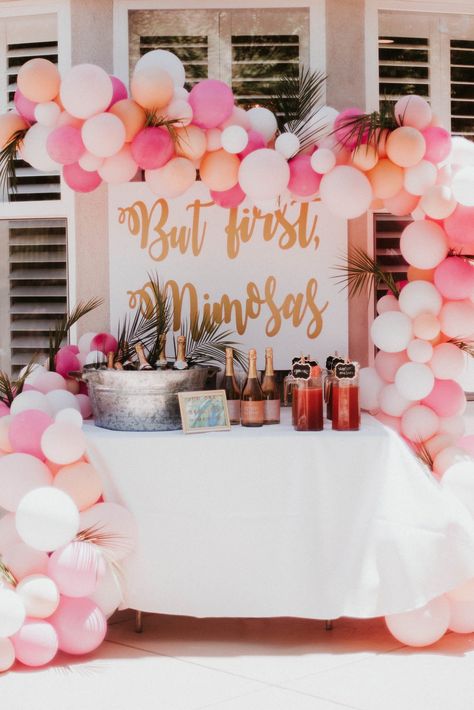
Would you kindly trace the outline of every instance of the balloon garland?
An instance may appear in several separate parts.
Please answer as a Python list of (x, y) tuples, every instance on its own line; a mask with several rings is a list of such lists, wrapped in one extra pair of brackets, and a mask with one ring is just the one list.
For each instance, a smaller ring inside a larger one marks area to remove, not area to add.
[[(209, 188), (213, 200), (224, 208), (235, 208), (247, 197), (263, 212), (278, 208), (280, 197), (311, 201), (316, 195), (338, 217), (349, 219), (363, 215), (367, 210), (384, 208), (394, 215), (414, 217), (400, 237), (400, 250), (408, 265), (408, 282), (398, 284), (379, 270), (376, 275), (389, 289), (379, 301), (370, 336), (378, 349), (374, 367), (361, 370), (361, 405), (401, 434), (429, 465), (443, 487), (458, 496), (474, 515), (474, 437), (464, 437), (465, 395), (458, 381), (465, 367), (465, 353), (474, 353), (474, 269), (469, 255), (474, 245), (474, 144), (461, 137), (452, 137), (436, 120), (427, 101), (415, 95), (400, 98), (390, 115), (366, 114), (353, 107), (339, 113), (327, 105), (287, 124), (279, 131), (276, 116), (264, 107), (238, 108), (230, 87), (217, 80), (202, 80), (186, 91), (183, 63), (169, 51), (154, 50), (140, 58), (133, 73), (129, 93), (121, 81), (90, 63), (74, 67), (61, 79), (56, 67), (45, 59), (33, 59), (20, 67), (14, 110), (0, 117), (0, 145), (13, 156), (18, 149), (24, 161), (42, 171), (61, 169), (65, 182), (77, 192), (90, 192), (103, 183), (116, 184), (132, 180), (140, 169), (149, 188), (160, 197), (173, 198), (185, 193), (198, 178)], [(39, 499), (65, 494), (50, 478), (69, 480), (68, 468), (89, 466), (61, 453), (63, 446), (79, 447), (80, 431), (64, 412), (65, 422), (51, 423), (51, 408), (71, 394), (55, 379), (113, 347), (97, 341), (92, 344), (93, 353), (64, 349), (56, 358), (57, 373), (38, 371), (30, 389), (13, 400), (12, 413), (0, 419), (0, 448), (6, 453), (0, 464), (16, 482), (6, 503), (26, 520)], [(474, 581), (428, 603), (425, 607), (386, 618), (390, 631), (405, 644), (420, 646), (436, 642), (448, 628), (460, 632), (474, 631)], [(53, 653), (55, 633), (65, 651), (71, 648), (60, 636), (68, 630), (70, 618), (85, 619), (93, 602), (66, 597), (48, 623), (38, 616), (25, 622), (23, 597), (8, 586), (0, 593), (0, 664), (39, 633)], [(60, 587), (61, 569), (69, 570), (82, 543), (73, 535), (50, 555), (47, 569), (51, 576), (40, 578), (45, 592), (31, 595), (46, 600)], [(24, 478), (13, 476), (18, 455), (35, 461)], [(101, 563), (90, 551), (88, 572), (99, 569)], [(52, 543), (44, 541), (44, 549), (33, 553), (44, 561)], [(368, 273), (366, 254), (356, 265)], [(55, 436), (56, 427), (66, 427), (68, 435)], [(0, 524), (0, 542), (10, 522)], [(317, 144), (306, 139), (317, 129)]]

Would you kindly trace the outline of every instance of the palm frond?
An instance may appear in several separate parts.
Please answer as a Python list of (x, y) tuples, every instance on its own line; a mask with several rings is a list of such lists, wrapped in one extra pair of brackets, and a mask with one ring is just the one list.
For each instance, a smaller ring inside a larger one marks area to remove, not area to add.
[(457, 338), (450, 338), (447, 342), (453, 344), (469, 356), (474, 358), (474, 340)]
[(433, 467), (434, 461), (432, 456), (424, 441), (414, 442), (414, 447), (417, 457), (433, 472)]
[(10, 406), (16, 396), (22, 392), (26, 379), (30, 375), (35, 361), (34, 357), (18, 378), (14, 379), (10, 378), (5, 372), (0, 371), (0, 401)]
[(180, 139), (176, 129), (181, 126), (181, 124), (184, 119), (178, 118), (169, 119), (159, 114), (159, 109), (151, 109), (145, 111), (146, 118), (145, 127), (162, 127), (167, 129), (174, 144), (179, 143)]
[(4, 578), (8, 583), (15, 587), (18, 585), (18, 581), (13, 574), (6, 564), (0, 559), (0, 578)]
[[(390, 131), (398, 127), (395, 115), (393, 102), (387, 99), (381, 101), (379, 111), (374, 111), (370, 113), (353, 116), (341, 121), (331, 135), (338, 131), (338, 143), (344, 147), (351, 146), (351, 149), (356, 149), (365, 144), (369, 144), (377, 148), (385, 136), (386, 130)], [(341, 129), (343, 129), (343, 137), (341, 138)]]
[(274, 97), (272, 101), (275, 110), (280, 131), (288, 130), (296, 133), (301, 124), (312, 118), (318, 105), (322, 103), (326, 75), (321, 72), (302, 67), (298, 75), (288, 76), (281, 76), (275, 83), (273, 89)]
[[(181, 333), (186, 339), (186, 356), (190, 365), (215, 363), (225, 365), (225, 354), (226, 348), (232, 348), (234, 353), (234, 358), (242, 367), (246, 368), (247, 362), (244, 354), (239, 347), (238, 343), (230, 339), (234, 332), (231, 330), (222, 330), (222, 324), (214, 322), (208, 318), (203, 317), (200, 321), (199, 316), (190, 323), (186, 321), (182, 324)], [(175, 344), (175, 354), (176, 352), (176, 341)]]
[(102, 304), (103, 300), (99, 298), (93, 298), (86, 302), (79, 302), (70, 314), (67, 313), (57, 321), (55, 327), (49, 333), (49, 369), (54, 372), (55, 364), (55, 357), (63, 342), (66, 338), (71, 327), (83, 317), (90, 312)]
[(0, 191), (9, 198), (9, 191), (16, 192), (17, 188), (17, 181), (15, 165), (15, 160), (20, 146), (26, 134), (28, 129), (22, 129), (15, 132), (4, 146), (0, 152)]
[(336, 280), (336, 283), (349, 290), (349, 296), (353, 297), (365, 293), (370, 294), (372, 290), (376, 290), (381, 284), (385, 284), (387, 288), (397, 299), (399, 295), (399, 290), (395, 282), (391, 273), (383, 271), (379, 264), (371, 257), (367, 253), (364, 249), (357, 247), (352, 249), (342, 263), (332, 267), (343, 275), (333, 276)]
[(95, 545), (104, 551), (117, 550), (131, 550), (133, 546), (131, 541), (128, 537), (116, 532), (108, 531), (106, 527), (99, 524), (96, 524), (80, 530), (77, 534), (74, 540), (82, 542), (88, 542)]

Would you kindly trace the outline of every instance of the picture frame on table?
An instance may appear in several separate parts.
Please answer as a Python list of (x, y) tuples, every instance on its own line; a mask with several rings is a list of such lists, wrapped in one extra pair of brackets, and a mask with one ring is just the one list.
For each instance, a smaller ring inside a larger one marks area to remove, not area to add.
[(187, 434), (220, 431), (227, 431), (231, 429), (227, 404), (227, 398), (224, 390), (205, 390), (201, 391), (181, 392), (178, 395), (183, 433)]

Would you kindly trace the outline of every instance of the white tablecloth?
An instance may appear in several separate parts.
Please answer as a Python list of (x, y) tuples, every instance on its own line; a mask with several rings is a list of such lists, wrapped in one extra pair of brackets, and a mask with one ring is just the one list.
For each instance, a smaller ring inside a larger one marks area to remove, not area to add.
[(414, 608), (474, 576), (474, 521), (461, 503), (440, 488), (396, 433), (364, 414), (360, 432), (293, 432), (287, 411), (283, 413), (284, 424), (255, 429), (233, 427), (231, 432), (185, 435), (181, 431), (151, 434), (112, 432), (86, 424), (90, 459), (103, 477), (106, 499), (124, 504), (135, 516), (139, 527), (138, 547), (124, 564), (125, 605), (146, 611), (198, 616), (239, 616), (250, 617), (291, 616), (313, 618), (370, 617)]

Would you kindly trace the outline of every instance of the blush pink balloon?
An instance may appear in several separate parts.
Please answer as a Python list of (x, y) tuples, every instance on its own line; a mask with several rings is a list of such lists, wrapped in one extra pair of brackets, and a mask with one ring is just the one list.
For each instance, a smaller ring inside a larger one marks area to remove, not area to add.
[(241, 204), (245, 200), (246, 196), (238, 183), (233, 187), (224, 191), (217, 191), (211, 190), (210, 195), (216, 204), (224, 208), (234, 208)]
[(56, 584), (61, 594), (71, 597), (84, 597), (91, 596), (94, 592), (100, 579), (105, 575), (106, 567), (105, 562), (100, 550), (89, 542), (74, 541), (53, 552), (49, 558), (47, 574)]
[(47, 151), (50, 157), (59, 164), (68, 165), (77, 162), (86, 150), (81, 135), (81, 131), (76, 127), (69, 125), (65, 125), (56, 128), (49, 133), (46, 144)]
[(52, 625), (48, 622), (40, 619), (27, 618), (22, 627), (11, 639), (14, 647), (17, 660), (29, 667), (39, 667), (48, 664), (55, 656), (58, 650), (58, 637), (56, 632)]
[(110, 545), (108, 548), (108, 553), (109, 557), (118, 560), (122, 559), (128, 555), (133, 548), (135, 544), (137, 536), (137, 525), (135, 519), (129, 511), (122, 506), (115, 503), (103, 502), (105, 503), (99, 503), (81, 513), (81, 521), (80, 525), (81, 529), (99, 526), (102, 533), (110, 535)]
[(40, 374), (34, 381), (34, 389), (45, 394), (54, 390), (62, 389), (66, 389), (64, 377), (60, 373), (47, 371)]
[(451, 300), (461, 300), (470, 297), (474, 290), (474, 267), (465, 259), (455, 256), (447, 257), (447, 258), (437, 266), (434, 275), (434, 283), (437, 288), (444, 298)]
[(86, 510), (98, 501), (102, 493), (102, 485), (100, 477), (96, 470), (90, 464), (81, 461), (68, 466), (62, 467), (54, 478), (53, 485), (68, 494), (74, 501), (80, 511)]
[(32, 574), (46, 574), (47, 570), (49, 557), (46, 552), (33, 549), (25, 543), (21, 541), (14, 544), (2, 553), (2, 557), (5, 563), (17, 580), (20, 580)]
[(74, 425), (66, 422), (56, 422), (46, 429), (41, 438), (41, 445), (43, 453), (49, 460), (55, 463), (66, 465), (71, 464), (79, 460), (85, 452), (86, 448), (86, 441), (83, 433), (81, 429)]
[(234, 97), (231, 89), (227, 84), (221, 81), (213, 79), (205, 79), (194, 85), (189, 95), (188, 100), (193, 110), (193, 123), (202, 129), (215, 128), (228, 119), (232, 114), (234, 107)]
[(451, 136), (449, 132), (443, 128), (438, 126), (429, 126), (422, 131), (422, 136), (424, 137), (426, 146), (425, 154), (423, 159), (435, 163), (439, 163), (446, 159), (449, 155), (451, 150)]
[(14, 104), (17, 111), (20, 115), (30, 123), (36, 123), (35, 109), (38, 104), (25, 97), (17, 87), (14, 96)]
[(45, 430), (53, 423), (53, 419), (43, 411), (30, 409), (23, 411), (13, 417), (9, 429), (9, 439), (14, 452), (29, 454), (36, 457), (41, 460), (45, 458), (41, 449), (41, 438)]
[(10, 414), (10, 410), (8, 406), (3, 402), (0, 402), (0, 418), (4, 416), (6, 416)]
[(49, 620), (56, 630), (58, 637), (60, 650), (73, 655), (81, 655), (93, 651), (103, 642), (107, 629), (107, 624), (104, 614), (94, 602), (87, 598), (73, 598), (62, 596), (60, 602), (59, 607)]
[(92, 409), (90, 400), (89, 396), (85, 393), (80, 393), (75, 396), (79, 404), (81, 414), (84, 420), (90, 418), (92, 415)]
[(386, 382), (393, 383), (395, 380), (396, 373), (402, 365), (408, 362), (408, 357), (405, 350), (400, 352), (392, 353), (385, 352), (380, 350), (375, 357), (374, 366), (378, 373)]
[(166, 129), (158, 127), (148, 127), (143, 129), (136, 135), (131, 144), (131, 149), (132, 157), (141, 168), (147, 170), (156, 169), (163, 166), (170, 160), (174, 153), (174, 147), (173, 142), (169, 133)]
[(299, 196), (305, 197), (313, 195), (318, 192), (322, 176), (313, 170), (311, 164), (311, 155), (299, 155), (289, 161), (290, 173), (290, 179), (288, 185), (289, 191)]
[(457, 441), (456, 446), (461, 448), (474, 457), (474, 435), (469, 435), (463, 437)]
[[(363, 114), (363, 112), (357, 108), (349, 108), (341, 111), (334, 122), (334, 131), (337, 141), (345, 147), (352, 150), (358, 142), (357, 133), (353, 131), (353, 125), (352, 120)], [(350, 137), (352, 133), (354, 135)]]
[(80, 351), (79, 347), (77, 345), (71, 344), (70, 345), (62, 346), (61, 351), (68, 350), (72, 352), (74, 354), (78, 354)]
[(107, 110), (117, 102), (128, 98), (128, 92), (126, 87), (124, 83), (116, 76), (110, 75), (110, 79), (112, 83), (113, 91), (112, 98)]
[(445, 380), (435, 379), (435, 383), (433, 389), (427, 397), (423, 399), (422, 404), (426, 405), (432, 408), (439, 417), (453, 417), (463, 413), (466, 406), (466, 399), (465, 394), (461, 386), (456, 382), (452, 380)]
[(103, 332), (98, 334), (92, 339), (91, 344), (91, 350), (96, 350), (102, 352), (106, 354), (112, 351), (115, 352), (118, 346), (118, 342), (114, 336), (108, 333)]
[(248, 141), (247, 145), (244, 150), (239, 153), (238, 155), (241, 160), (249, 154), (254, 151), (266, 147), (266, 143), (265, 139), (261, 133), (253, 129), (248, 131)]
[(444, 221), (444, 228), (449, 239), (450, 246), (461, 247), (470, 247), (474, 246), (474, 207), (469, 207), (458, 204), (454, 211)]
[(77, 162), (63, 167), (63, 176), (66, 183), (71, 189), (77, 192), (86, 193), (91, 192), (101, 185), (102, 180), (99, 174), (95, 171), (84, 171)]
[(402, 188), (396, 195), (390, 198), (386, 198), (384, 201), (385, 208), (392, 214), (398, 216), (406, 216), (412, 213), (416, 208), (420, 200), (420, 196), (413, 195)]
[(81, 365), (79, 360), (75, 354), (69, 349), (61, 348), (58, 352), (55, 358), (55, 366), (56, 372), (60, 374), (64, 378), (68, 377), (70, 372), (81, 370)]
[(52, 481), (52, 474), (44, 463), (31, 455), (22, 453), (12, 453), (5, 456), (0, 459), (0, 506), (10, 511), (15, 511), (22, 498), (32, 490), (37, 488), (51, 485)]

